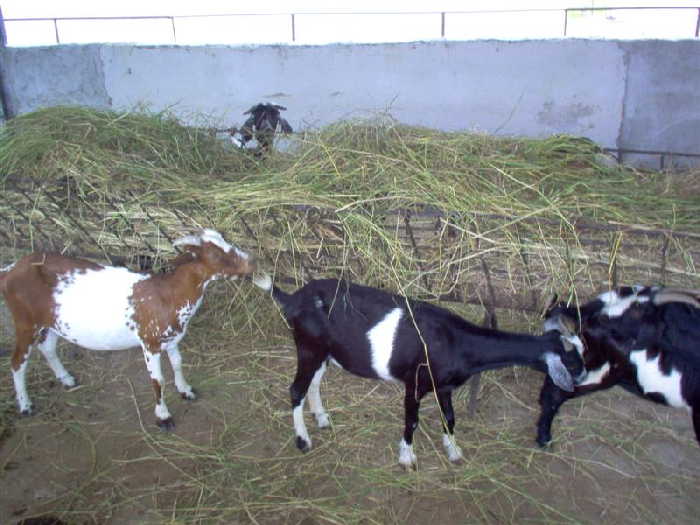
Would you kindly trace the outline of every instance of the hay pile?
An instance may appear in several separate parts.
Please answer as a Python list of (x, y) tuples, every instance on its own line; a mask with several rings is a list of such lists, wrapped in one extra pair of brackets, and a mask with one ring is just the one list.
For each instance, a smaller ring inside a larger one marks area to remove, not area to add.
[(174, 252), (169, 241), (185, 230), (212, 226), (262, 258), (262, 265), (298, 282), (320, 275), (345, 276), (370, 285), (381, 285), (422, 298), (448, 297), (471, 302), (487, 301), (490, 282), (499, 306), (539, 309), (543, 293), (597, 290), (619, 282), (657, 282), (698, 287), (695, 263), (700, 252), (700, 201), (666, 185), (667, 176), (600, 164), (597, 146), (584, 139), (558, 135), (545, 140), (495, 138), (484, 134), (439, 132), (400, 125), (392, 121), (344, 122), (294, 138), (293, 153), (276, 153), (263, 161), (231, 147), (206, 129), (183, 126), (168, 114), (120, 113), (73, 107), (54, 107), (11, 120), (0, 136), (3, 195), (0, 243), (19, 249), (46, 248), (107, 258), (147, 253), (167, 258)]

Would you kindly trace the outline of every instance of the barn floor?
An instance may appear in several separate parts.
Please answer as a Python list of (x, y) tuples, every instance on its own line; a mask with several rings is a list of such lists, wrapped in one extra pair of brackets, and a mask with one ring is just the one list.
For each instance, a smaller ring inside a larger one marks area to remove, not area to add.
[[(541, 374), (525, 369), (508, 369), (483, 375), (478, 413), (472, 422), (466, 417), (467, 387), (455, 397), (458, 439), (466, 458), (460, 465), (450, 465), (443, 454), (437, 404), (427, 396), (421, 410), (421, 425), (416, 435), (417, 471), (407, 472), (399, 468), (397, 446), (402, 430), (402, 391), (398, 386), (363, 380), (330, 368), (321, 389), (333, 428), (318, 430), (307, 412), (307, 422), (315, 447), (304, 456), (295, 449), (287, 389), (294, 372), (295, 355), (286, 329), (269, 300), (245, 282), (238, 286), (216, 283), (181, 346), (188, 379), (201, 395), (196, 402), (182, 401), (168, 383), (168, 404), (178, 424), (173, 433), (162, 433), (154, 424), (152, 390), (139, 351), (92, 353), (67, 344), (60, 346), (64, 362), (81, 383), (69, 392), (57, 384), (42, 357), (33, 354), (28, 385), (37, 413), (17, 419), (8, 363), (13, 334), (5, 312), (0, 317), (0, 434), (0, 523), (16, 523), (25, 518), (52, 515), (69, 524), (252, 523), (290, 524), (491, 523), (691, 523), (700, 515), (700, 452), (687, 414), (640, 400), (618, 389), (567, 403), (553, 428), (556, 441), (550, 450), (538, 450), (533, 441)], [(503, 328), (536, 330), (536, 320), (502, 314)], [(168, 365), (163, 366), (168, 382), (172, 378)], [(467, 317), (481, 318), (474, 310)]]

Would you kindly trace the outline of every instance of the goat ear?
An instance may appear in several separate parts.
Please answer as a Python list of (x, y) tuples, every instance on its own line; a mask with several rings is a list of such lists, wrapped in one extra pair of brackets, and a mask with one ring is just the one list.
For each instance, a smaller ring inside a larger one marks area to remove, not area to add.
[(283, 133), (293, 133), (293, 130), (291, 126), (288, 122), (288, 121), (282, 118), (280, 118), (280, 122), (281, 128)]
[(559, 355), (552, 352), (546, 352), (544, 358), (547, 368), (547, 372), (557, 387), (569, 392), (574, 392), (574, 382), (571, 375), (564, 365)]

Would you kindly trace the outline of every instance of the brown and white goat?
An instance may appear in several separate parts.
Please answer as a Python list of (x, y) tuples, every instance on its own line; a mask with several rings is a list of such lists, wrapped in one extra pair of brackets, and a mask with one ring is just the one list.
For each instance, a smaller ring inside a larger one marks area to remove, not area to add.
[(175, 426), (164, 400), (162, 385), (161, 354), (166, 350), (173, 369), (175, 385), (183, 398), (192, 400), (197, 397), (183, 376), (178, 343), (185, 334), (189, 321), (201, 304), (208, 283), (218, 278), (233, 278), (254, 272), (255, 264), (249, 255), (226, 242), (217, 231), (205, 230), (199, 234), (184, 237), (174, 242), (184, 250), (176, 260), (174, 269), (164, 274), (137, 273), (123, 267), (105, 266), (85, 260), (47, 253), (32, 253), (0, 271), (0, 289), (13, 316), (16, 335), (16, 346), (10, 362), (19, 409), (22, 414), (31, 414), (32, 405), (27, 393), (25, 375), (32, 347), (37, 346), (60, 382), (68, 388), (77, 383), (60, 361), (56, 353), (58, 336), (90, 350), (120, 350), (141, 346), (156, 398), (155, 413), (159, 427), (168, 430)]

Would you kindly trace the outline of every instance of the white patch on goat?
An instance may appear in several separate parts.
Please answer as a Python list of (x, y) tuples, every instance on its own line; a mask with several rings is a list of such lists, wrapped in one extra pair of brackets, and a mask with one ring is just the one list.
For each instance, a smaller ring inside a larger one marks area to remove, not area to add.
[(293, 421), (296, 435), (304, 440), (309, 448), (311, 447), (311, 440), (308, 433), (306, 426), (304, 422), (303, 411), (304, 404), (305, 402), (305, 398), (302, 398), (298, 406), (294, 407), (293, 412)]
[(671, 373), (667, 375), (662, 372), (659, 365), (660, 353), (654, 359), (649, 359), (646, 349), (630, 351), (630, 362), (636, 365), (636, 372), (637, 380), (645, 394), (656, 393), (662, 394), (669, 405), (673, 407), (691, 409), (681, 394), (681, 375), (676, 369), (671, 369)]
[(444, 432), (443, 437), (443, 446), (447, 454), (449, 461), (454, 462), (461, 460), (463, 456), (461, 448), (457, 446), (453, 435), (451, 436)]
[(69, 387), (75, 386), (75, 380), (71, 374), (67, 371), (61, 362), (56, 352), (56, 347), (58, 336), (53, 330), (47, 330), (44, 341), (36, 345), (44, 357), (57, 378), (64, 386)]
[(253, 283), (260, 288), (266, 291), (270, 291), (272, 288), (272, 277), (266, 273), (262, 275), (257, 275), (253, 276)]
[(171, 415), (165, 402), (163, 392), (164, 382), (161, 365), (161, 353), (153, 353), (144, 347), (143, 348), (143, 352), (146, 366), (152, 380), (158, 383), (160, 387), (160, 398), (156, 400), (155, 413), (156, 416), (159, 420), (164, 421), (171, 418)]
[(582, 341), (579, 336), (575, 335), (569, 336), (563, 336), (563, 338), (575, 347), (577, 352), (579, 356), (583, 358), (583, 354), (585, 349)]
[(220, 233), (211, 229), (205, 229), (202, 234), (201, 238), (202, 242), (209, 242), (217, 246), (226, 253), (228, 253), (233, 250), (237, 255), (243, 259), (248, 259), (249, 255), (245, 252), (227, 242)]
[(543, 328), (544, 332), (552, 331), (556, 331), (561, 333), (561, 329), (559, 321), (558, 316), (554, 316), (556, 317), (546, 318), (543, 324)]
[(367, 333), (367, 337), (369, 341), (372, 365), (373, 369), (380, 378), (389, 381), (397, 380), (390, 374), (389, 367), (389, 362), (392, 354), (394, 341), (399, 323), (403, 315), (403, 309), (399, 308), (394, 308), (386, 314), (384, 318), (380, 321), (371, 329)]
[(403, 437), (399, 444), (399, 463), (406, 467), (411, 467), (417, 463), (417, 458), (413, 451), (413, 446), (406, 443), (405, 439)]
[(32, 405), (26, 389), (26, 372), (31, 351), (31, 346), (29, 346), (23, 362), (19, 366), (18, 370), (12, 370), (13, 379), (19, 411), (24, 414), (32, 413)]
[(0, 272), (8, 272), (13, 269), (16, 263), (13, 263), (3, 268), (0, 268)]
[(596, 385), (602, 383), (603, 379), (607, 376), (610, 370), (610, 366), (609, 362), (605, 362), (602, 366), (597, 369), (587, 371), (586, 375), (584, 380), (576, 383), (576, 386)]
[(83, 347), (93, 350), (119, 350), (138, 346), (140, 342), (134, 320), (134, 309), (130, 301), (135, 284), (148, 278), (148, 275), (136, 273), (121, 267), (106, 267), (96, 270), (74, 270), (60, 276), (53, 295), (56, 306), (55, 310), (56, 322), (54, 328), (59, 335)]
[(629, 307), (635, 302), (642, 303), (649, 301), (649, 297), (645, 296), (631, 295), (622, 298), (617, 292), (613, 290), (599, 295), (598, 297), (605, 305), (601, 310), (601, 312), (609, 317), (621, 317)]
[(174, 381), (178, 392), (188, 399), (192, 400), (196, 398), (196, 396), (191, 387), (186, 381), (182, 372), (182, 358), (176, 343), (167, 348), (168, 355), (174, 375)]
[(323, 362), (321, 366), (315, 373), (309, 386), (307, 394), (309, 401), (309, 406), (311, 411), (314, 415), (319, 428), (329, 427), (330, 423), (328, 416), (323, 407), (320, 395), (320, 383), (327, 367), (326, 362)]

